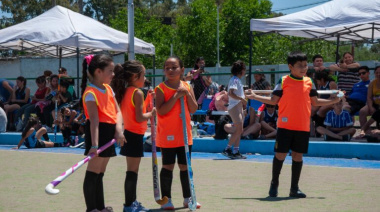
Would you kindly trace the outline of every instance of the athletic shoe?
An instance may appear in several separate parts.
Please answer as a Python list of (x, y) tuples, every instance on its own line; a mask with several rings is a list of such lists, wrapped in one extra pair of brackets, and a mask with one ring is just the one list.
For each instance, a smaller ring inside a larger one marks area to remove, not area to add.
[(232, 151), (230, 148), (226, 150), (226, 148), (221, 154), (229, 158), (231, 158), (233, 156)]
[[(189, 198), (184, 198), (183, 205), (186, 209), (187, 208), (189, 207), (188, 203), (189, 203), (191, 197)], [(197, 202), (196, 205), (196, 209), (200, 209), (201, 208), (201, 204)]]
[(109, 206), (106, 206), (105, 208), (100, 211), (101, 212), (113, 212), (113, 208)]
[(233, 159), (246, 159), (247, 157), (242, 155), (239, 151), (233, 154), (232, 155), (230, 158)]
[(128, 206), (124, 206), (123, 212), (145, 212), (150, 211), (150, 210), (144, 207), (141, 203), (136, 200), (131, 204), (131, 205), (127, 207)]
[(298, 188), (294, 188), (296, 189), (291, 188), (290, 190), (289, 197), (302, 198), (306, 198), (306, 194), (305, 194)]
[(174, 210), (174, 206), (171, 200), (171, 198), (168, 198), (168, 202), (160, 207), (162, 208), (160, 209), (167, 210)]
[(351, 137), (350, 134), (347, 134), (342, 136), (342, 141), (350, 141)]
[(280, 185), (276, 184), (273, 184), (275, 183), (271, 182), (269, 193), (269, 196), (272, 197), (277, 197), (278, 195), (278, 186)]

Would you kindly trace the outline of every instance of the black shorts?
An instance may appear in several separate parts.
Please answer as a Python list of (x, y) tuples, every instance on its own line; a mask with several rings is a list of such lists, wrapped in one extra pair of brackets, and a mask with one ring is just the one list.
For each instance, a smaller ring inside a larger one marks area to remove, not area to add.
[(143, 139), (144, 135), (131, 132), (127, 130), (124, 130), (124, 134), (125, 138), (127, 141), (127, 143), (124, 143), (120, 150), (120, 154), (124, 156), (131, 157), (144, 157), (144, 152)]
[(46, 147), (45, 142), (41, 141), (43, 140), (37, 139), (36, 143), (34, 148), (45, 148)]
[[(162, 161), (163, 165), (166, 165), (175, 164), (176, 160), (176, 155), (178, 159), (178, 164), (187, 165), (186, 159), (185, 148), (183, 145), (182, 147), (170, 148), (161, 148)], [(189, 145), (189, 150), (190, 156), (191, 158), (191, 153), (192, 145)]]
[(309, 139), (310, 132), (302, 131), (291, 130), (280, 128), (277, 129), (276, 141), (274, 149), (275, 152), (284, 153), (288, 153), (290, 149), (291, 150), (295, 152), (302, 153), (307, 153), (308, 151)]
[(377, 122), (380, 122), (380, 110), (376, 110), (371, 117), (373, 119)]
[[(102, 123), (101, 121), (99, 124), (99, 136), (98, 146), (100, 147), (104, 145), (113, 139), (115, 134), (116, 124)], [(91, 139), (90, 122), (91, 121), (87, 120), (85, 128), (85, 150), (84, 155), (87, 155), (91, 148), (92, 144)], [(116, 156), (115, 146), (113, 145), (112, 145), (99, 154), (99, 157), (112, 157)]]
[(347, 99), (347, 102), (350, 106), (350, 115), (352, 116), (356, 114), (356, 113), (360, 111), (360, 109), (366, 105), (366, 103), (363, 103), (363, 102), (351, 99)]

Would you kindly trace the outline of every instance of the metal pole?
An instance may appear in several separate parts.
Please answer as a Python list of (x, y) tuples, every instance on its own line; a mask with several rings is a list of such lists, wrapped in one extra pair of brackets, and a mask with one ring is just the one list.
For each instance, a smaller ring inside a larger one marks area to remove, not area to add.
[(336, 63), (338, 64), (340, 58), (339, 57), (339, 46), (340, 40), (340, 36), (338, 33), (337, 38), (336, 53)]
[(128, 0), (128, 38), (129, 42), (128, 53), (128, 60), (133, 60), (135, 59), (134, 42), (134, 7), (133, 0)]
[(77, 56), (77, 97), (80, 97), (81, 95), (79, 92), (80, 83), (79, 82), (79, 47), (76, 48)]
[(173, 44), (171, 44), (170, 52), (170, 56), (173, 56)]
[(157, 87), (155, 85), (155, 76), (156, 70), (155, 59), (155, 55), (153, 55), (153, 76), (154, 74), (153, 79), (153, 88)]
[(62, 65), (62, 47), (59, 47), (59, 68), (63, 67), (62, 66), (61, 63)]
[(219, 4), (217, 4), (217, 71), (219, 71), (220, 65), (220, 60), (219, 45)]
[(248, 84), (249, 88), (251, 84), (252, 70), (251, 65), (252, 67), (252, 50), (253, 34), (251, 30), (250, 32), (250, 40), (249, 55), (249, 67), (248, 82)]

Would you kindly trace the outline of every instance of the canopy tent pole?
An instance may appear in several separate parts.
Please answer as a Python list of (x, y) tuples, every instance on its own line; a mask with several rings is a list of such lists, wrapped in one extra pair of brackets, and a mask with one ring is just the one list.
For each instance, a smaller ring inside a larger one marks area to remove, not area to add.
[(63, 67), (62, 66), (62, 48), (60, 45), (59, 50), (59, 68)]
[(252, 63), (252, 48), (253, 44), (252, 46), (253, 38), (253, 33), (254, 32), (250, 31), (250, 39), (249, 54), (249, 67), (248, 82), (248, 86), (250, 87), (251, 83), (252, 67), (251, 69)]
[(337, 37), (336, 53), (336, 64), (338, 64), (340, 58), (339, 57), (339, 48), (340, 38), (340, 34), (338, 34)]
[(153, 78), (153, 83), (152, 81), (153, 85), (153, 88), (155, 88), (155, 74), (156, 70), (155, 59), (155, 55), (153, 55), (153, 73), (154, 77)]
[(79, 82), (79, 54), (80, 50), (79, 52), (79, 47), (76, 48), (77, 56), (76, 54), (77, 58), (77, 97), (81, 98), (81, 94), (79, 92), (80, 83)]

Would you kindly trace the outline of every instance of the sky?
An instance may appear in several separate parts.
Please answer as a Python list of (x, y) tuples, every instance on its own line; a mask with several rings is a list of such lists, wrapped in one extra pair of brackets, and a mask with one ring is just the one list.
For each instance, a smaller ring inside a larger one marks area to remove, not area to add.
[[(284, 13), (282, 14), (288, 14), (296, 12), (310, 8), (324, 3), (330, 0), (301, 0), (303, 1), (297, 0), (269, 0), (271, 1), (273, 5), (272, 7), (272, 11)], [(0, 11), (0, 18), (3, 16), (8, 17), (12, 16), (11, 15)], [(1, 6), (1, 2), (0, 0), (0, 4)]]

